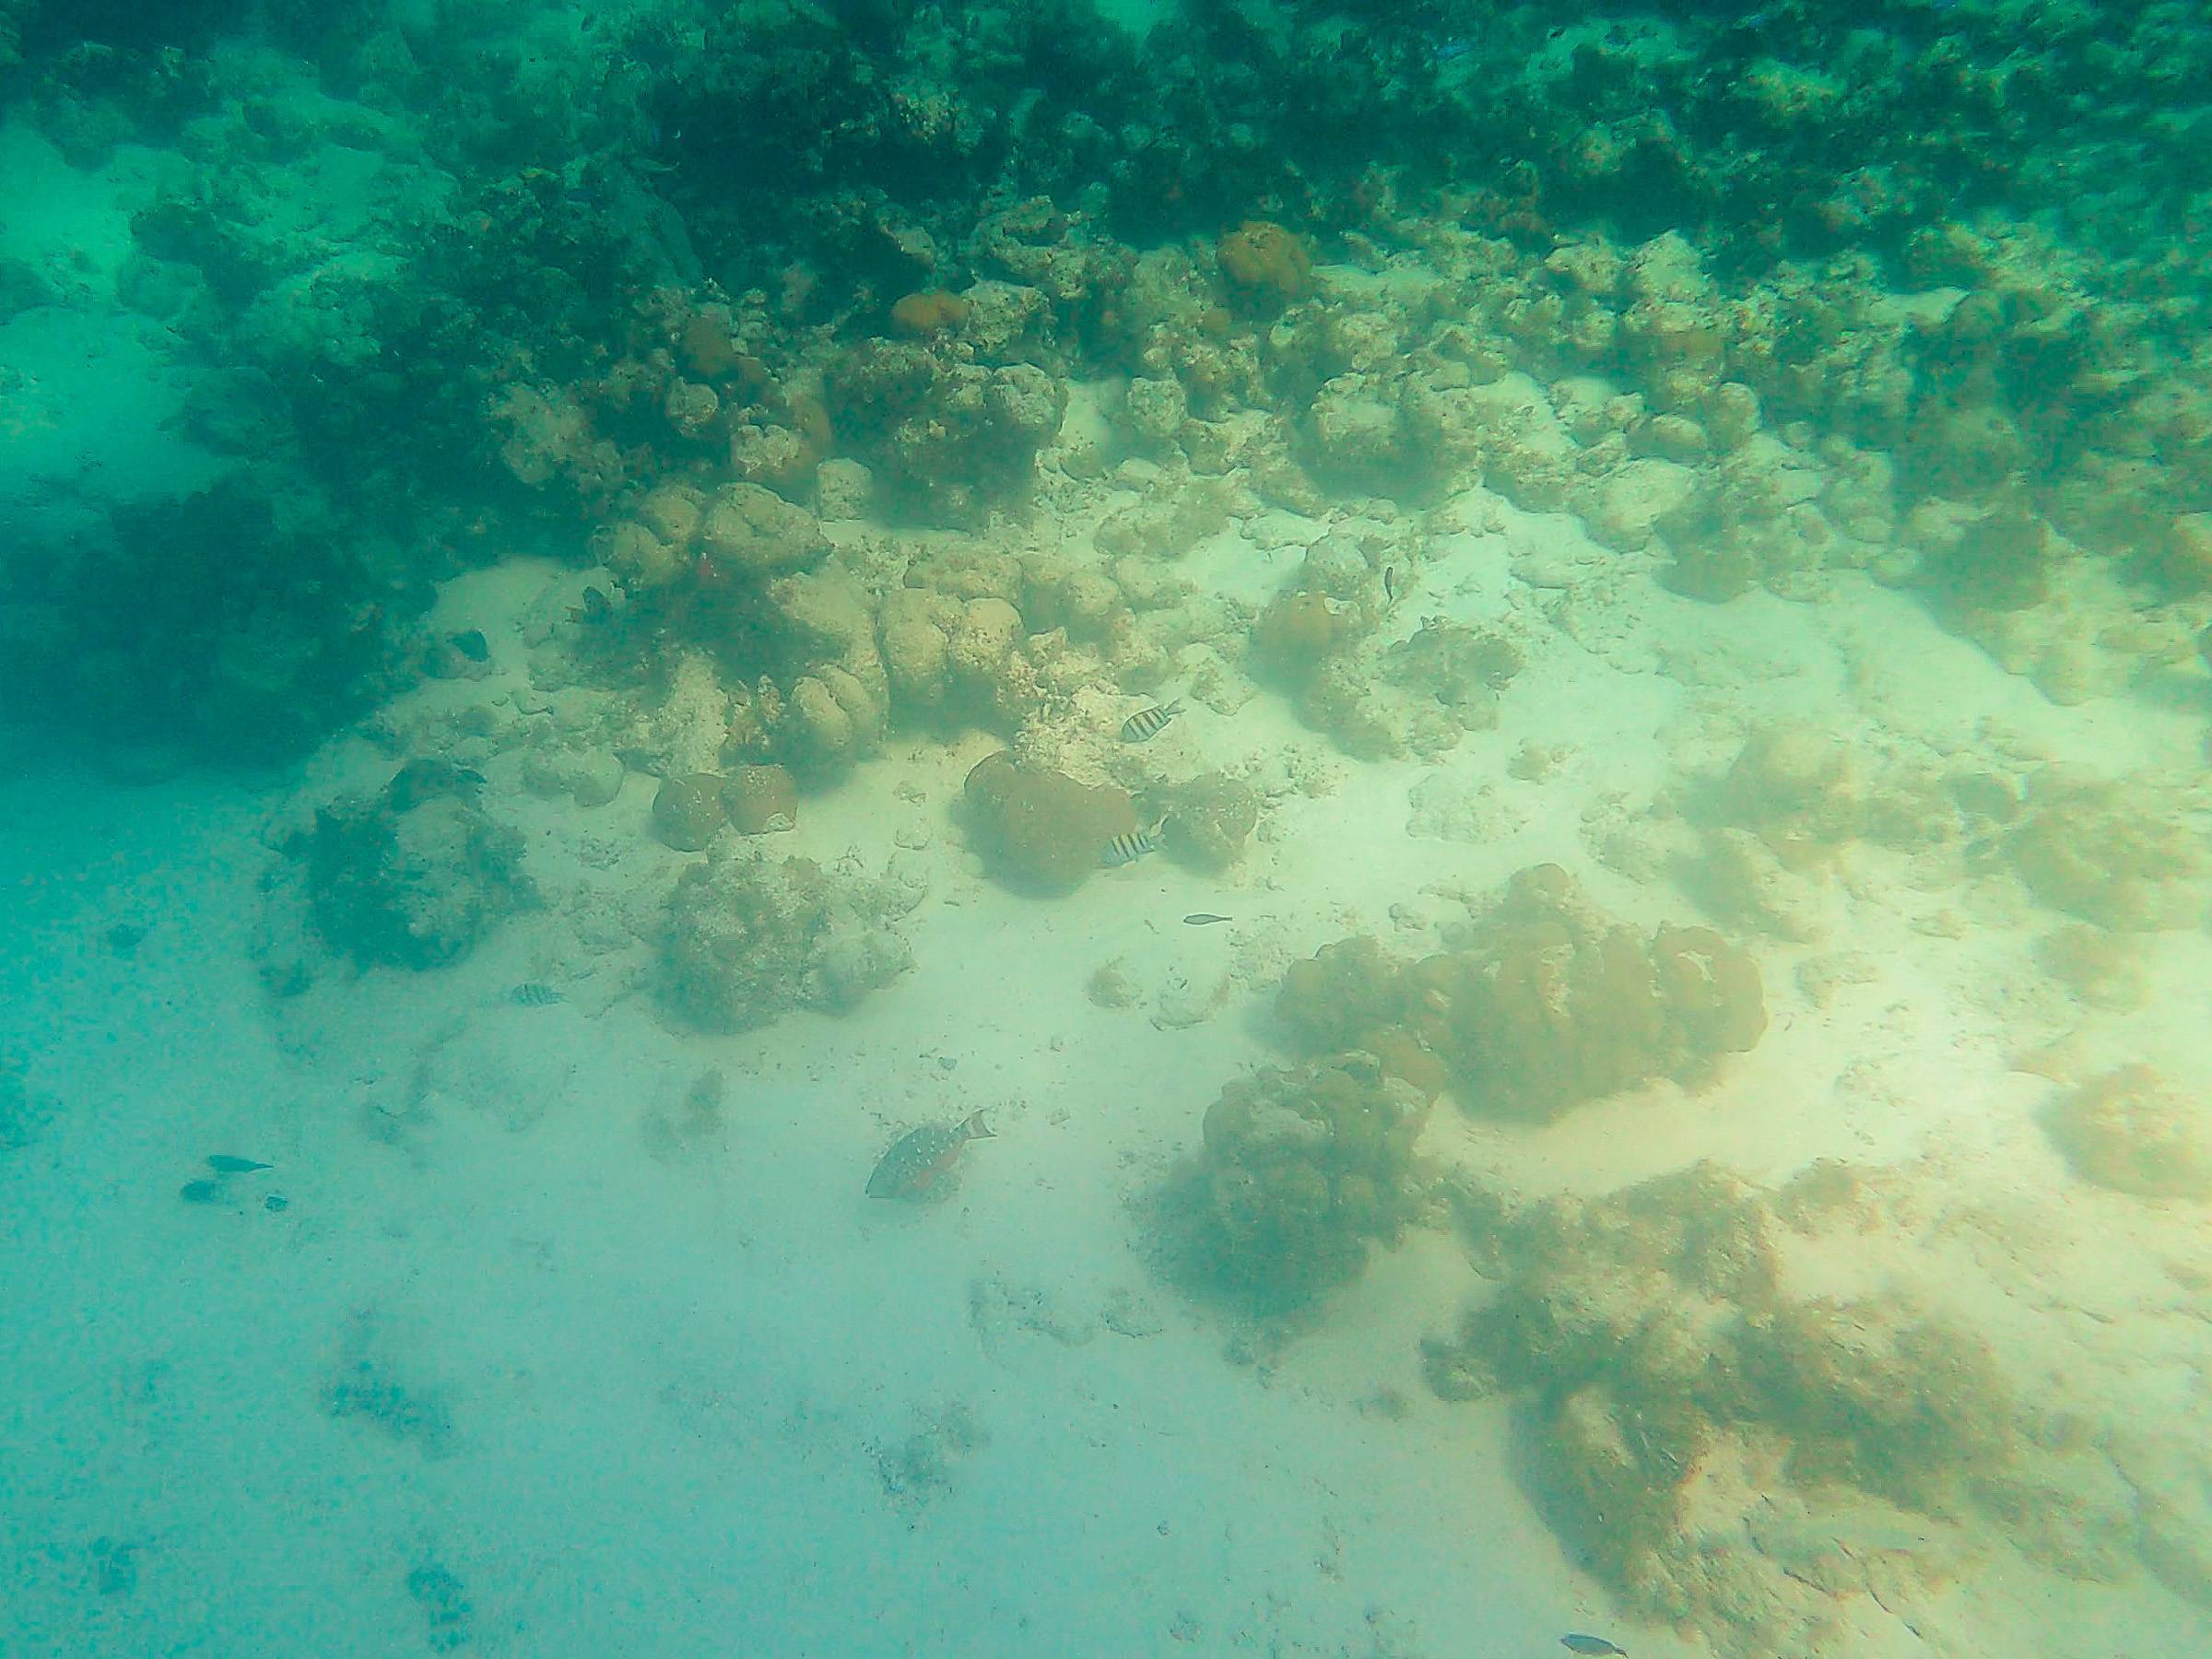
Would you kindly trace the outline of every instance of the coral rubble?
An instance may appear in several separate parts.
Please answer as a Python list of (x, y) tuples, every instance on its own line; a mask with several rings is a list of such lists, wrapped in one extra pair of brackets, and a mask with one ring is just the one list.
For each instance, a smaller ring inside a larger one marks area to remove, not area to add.
[(735, 1031), (765, 1025), (796, 1007), (833, 1013), (848, 1010), (912, 968), (912, 953), (895, 924), (919, 902), (922, 893), (906, 880), (890, 874), (877, 877), (801, 858), (776, 859), (750, 847), (724, 845), (684, 871), (668, 900), (662, 940), (661, 997), (673, 1010), (706, 1030)]

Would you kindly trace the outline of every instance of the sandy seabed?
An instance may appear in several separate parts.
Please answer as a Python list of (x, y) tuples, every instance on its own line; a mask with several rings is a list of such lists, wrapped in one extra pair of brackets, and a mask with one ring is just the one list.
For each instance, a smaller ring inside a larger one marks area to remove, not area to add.
[[(918, 862), (930, 894), (906, 925), (919, 967), (856, 1012), (719, 1038), (672, 1030), (645, 990), (652, 965), (629, 910), (681, 859), (649, 838), (651, 779), (592, 814), (531, 800), (493, 768), (489, 789), (528, 833), (531, 872), (556, 899), (450, 971), (335, 975), (279, 1000), (256, 971), (274, 825), (393, 762), (361, 736), (328, 746), (302, 779), (263, 793), (189, 776), (135, 784), (27, 758), (0, 797), (7, 1043), (25, 1085), (6, 1163), (11, 1653), (630, 1653), (1542, 1654), (1568, 1630), (1605, 1630), (1638, 1655), (1699, 1653), (1695, 1641), (1622, 1625), (1538, 1518), (1503, 1404), (1441, 1404), (1422, 1385), (1417, 1339), (1449, 1326), (1477, 1277), (1442, 1234), (1418, 1233), (1287, 1340), (1255, 1343), (1159, 1282), (1145, 1264), (1142, 1206), (1224, 1080), (1276, 1054), (1263, 1016), (1283, 966), (1352, 930), (1418, 937), (1449, 900), (1547, 858), (1587, 871), (1598, 899), (1643, 925), (1684, 908), (1590, 864), (1588, 840), (1666, 774), (1780, 717), (1947, 751), (1980, 744), (2116, 771), (2177, 761), (2194, 741), (2187, 715), (2108, 702), (2060, 711), (1935, 627), (1910, 599), (1845, 576), (1821, 606), (1694, 606), (1554, 519), (1509, 513), (1430, 566), (1412, 611), (1522, 620), (1547, 641), (1504, 699), (1502, 722), (1438, 764), (1347, 762), (1263, 696), (1229, 717), (1197, 710), (1157, 737), (1174, 771), (1265, 758), (1274, 788), (1260, 842), (1223, 882), (1149, 858), (1050, 902), (1004, 893), (968, 853), (949, 808), (988, 741), (900, 743), (804, 809), (792, 851)], [(1822, 1156), (1891, 1166), (1935, 1208), (2036, 1218), (1973, 1232), (1974, 1296), (2012, 1366), (2131, 1373), (2181, 1430), (2203, 1410), (2201, 1336), (2142, 1265), (2204, 1216), (2073, 1188), (2032, 1118), (2051, 1085), (2014, 1059), (2067, 1035), (2068, 1010), (2019, 991), (2031, 927), (1947, 921), (1958, 895), (1888, 889), (1865, 870), (1818, 944), (1761, 946), (1772, 1029), (1710, 1089), (1598, 1104), (1544, 1129), (1500, 1130), (1444, 1109), (1427, 1147), (1528, 1192), (1605, 1190), (1703, 1158), (1771, 1182)], [(1853, 1653), (2163, 1653), (2205, 1617), (2144, 1581), (2089, 1588), (2038, 1573), (1999, 1547), (1979, 1571), (1900, 1617), (1857, 1596)], [(453, 585), (441, 614), (491, 639), (495, 677), (412, 692), (384, 723), (436, 718), (439, 700), (527, 696), (524, 637), (571, 572), (521, 559)], [(2159, 995), (2075, 1039), (2112, 1060), (2156, 1049), (2199, 1062), (2206, 939), (2186, 933), (2156, 945)], [(948, 1204), (889, 1206), (862, 1196), (870, 1165), (899, 1130), (984, 1108), (994, 1122)], [(179, 1202), (210, 1152), (268, 1159), (206, 1204)], [(1794, 967), (1843, 959), (1873, 964), (1843, 994), (1810, 998)], [(1086, 982), (1112, 961), (1143, 994), (1133, 1009), (1094, 1006)], [(1195, 581), (1253, 562), (1232, 532), (1193, 556)], [(1528, 743), (1559, 751), (1542, 785), (1515, 782), (1504, 761)], [(707, 1069), (724, 1079), (718, 1111), (686, 1108)]]

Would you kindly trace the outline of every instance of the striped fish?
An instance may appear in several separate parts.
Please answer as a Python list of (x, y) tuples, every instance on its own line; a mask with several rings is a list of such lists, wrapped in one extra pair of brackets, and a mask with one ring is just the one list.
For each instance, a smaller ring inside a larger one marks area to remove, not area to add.
[(544, 1007), (566, 1001), (563, 994), (544, 982), (532, 981), (513, 986), (509, 997), (515, 1005), (527, 1007)]
[(1130, 864), (1159, 849), (1159, 837), (1166, 820), (1164, 816), (1149, 827), (1116, 835), (1106, 843), (1100, 857), (1102, 867), (1112, 868)]
[(1144, 742), (1159, 733), (1182, 711), (1182, 705), (1180, 699), (1164, 707), (1152, 706), (1133, 714), (1121, 726), (1120, 738), (1128, 744)]

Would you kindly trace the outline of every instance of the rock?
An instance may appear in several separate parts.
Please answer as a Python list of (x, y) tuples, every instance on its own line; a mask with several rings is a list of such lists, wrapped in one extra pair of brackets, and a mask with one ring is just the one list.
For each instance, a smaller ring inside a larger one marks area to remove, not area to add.
[(626, 779), (625, 768), (618, 756), (603, 751), (590, 751), (579, 757), (571, 772), (571, 795), (580, 808), (590, 809), (611, 803), (619, 794)]
[(803, 568), (826, 556), (830, 547), (815, 517), (759, 484), (740, 482), (724, 485), (706, 512), (700, 529), (700, 545), (705, 551), (735, 571), (769, 574)]
[(535, 901), (535, 892), (524, 873), (521, 833), (491, 819), (468, 794), (440, 792), (401, 805), (353, 803), (323, 808), (302, 843), (312, 920), (331, 948), (359, 962), (423, 970), (447, 965), (464, 959), (506, 915)]

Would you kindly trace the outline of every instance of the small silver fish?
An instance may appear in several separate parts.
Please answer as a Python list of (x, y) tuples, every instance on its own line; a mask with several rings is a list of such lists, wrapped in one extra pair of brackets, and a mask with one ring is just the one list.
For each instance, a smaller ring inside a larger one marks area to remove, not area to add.
[(510, 994), (510, 1000), (517, 1006), (528, 1007), (543, 1007), (565, 1002), (565, 997), (562, 993), (541, 982), (526, 982), (513, 987)]
[(227, 1175), (256, 1171), (274, 1168), (271, 1163), (233, 1155), (216, 1154), (207, 1156), (206, 1161), (210, 1168), (220, 1174)]
[(1182, 916), (1183, 924), (1194, 926), (1202, 926), (1229, 922), (1231, 918), (1220, 914), (1208, 912), (1194, 912)]
[(1144, 742), (1159, 733), (1182, 710), (1181, 699), (1167, 705), (1149, 707), (1132, 715), (1124, 723), (1120, 732), (1121, 740), (1127, 743)]
[(1560, 1638), (1560, 1644), (1574, 1653), (1584, 1655), (1618, 1655), (1625, 1659), (1627, 1651), (1605, 1639), (1586, 1634), (1571, 1633)]
[(1101, 865), (1108, 868), (1119, 867), (1134, 862), (1159, 849), (1159, 837), (1165, 821), (1164, 818), (1150, 827), (1116, 835), (1107, 842), (1100, 854)]

